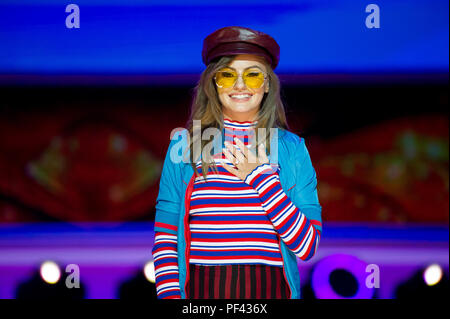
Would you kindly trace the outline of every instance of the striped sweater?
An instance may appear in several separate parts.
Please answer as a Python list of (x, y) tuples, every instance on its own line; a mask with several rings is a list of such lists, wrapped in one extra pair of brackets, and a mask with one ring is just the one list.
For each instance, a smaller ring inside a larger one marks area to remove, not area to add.
[[(245, 264), (262, 264), (281, 267), (283, 263), (277, 233), (262, 206), (259, 194), (254, 188), (226, 170), (223, 166), (222, 162), (232, 165), (226, 158), (222, 152), (214, 157), (215, 163), (218, 169), (217, 173), (211, 170), (208, 172), (206, 182), (202, 176), (196, 178), (190, 203), (190, 222), (191, 238), (190, 263), (205, 265)], [(239, 138), (245, 145), (249, 145), (254, 133), (252, 129), (256, 123), (246, 122), (237, 122), (224, 119), (225, 140), (234, 145), (234, 137)], [(201, 161), (197, 165), (198, 173), (202, 174)]]
[[(223, 154), (218, 154), (214, 157), (219, 173), (209, 170), (206, 181), (201, 177), (196, 178), (190, 204), (190, 220), (191, 240), (190, 263), (206, 265), (235, 264), (262, 264), (283, 267), (278, 237), (282, 239), (289, 248), (302, 260), (308, 260), (315, 254), (320, 238), (320, 233), (314, 226), (315, 221), (307, 219), (286, 195), (281, 185), (277, 171), (272, 170), (270, 164), (263, 164), (257, 167), (242, 181), (224, 169), (221, 163), (224, 161), (230, 164)], [(177, 250), (176, 236), (161, 232), (155, 232), (154, 258), (157, 292), (158, 298), (181, 298), (178, 277)], [(224, 119), (225, 140), (233, 143), (233, 136), (239, 137), (247, 146), (251, 139), (255, 122), (240, 122)], [(197, 162), (197, 169), (201, 174), (201, 165)]]

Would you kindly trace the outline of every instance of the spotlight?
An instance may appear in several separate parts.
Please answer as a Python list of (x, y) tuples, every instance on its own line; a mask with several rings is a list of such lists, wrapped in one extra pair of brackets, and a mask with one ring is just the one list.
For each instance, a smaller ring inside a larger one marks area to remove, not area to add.
[(146, 263), (144, 267), (144, 274), (147, 280), (151, 283), (155, 283), (155, 277), (154, 262), (152, 261), (150, 261)]
[(59, 267), (55, 262), (51, 261), (46, 261), (41, 264), (40, 269), (40, 274), (42, 278), (45, 282), (50, 284), (54, 284), (58, 282), (61, 276), (61, 272)]
[(443, 274), (442, 268), (437, 264), (432, 264), (425, 269), (423, 273), (423, 278), (425, 282), (428, 286), (433, 286), (437, 284), (442, 278)]
[(409, 279), (397, 286), (394, 294), (397, 299), (410, 300), (414, 299), (421, 300), (446, 300), (448, 295), (449, 281), (446, 275), (438, 265), (433, 264), (425, 268), (418, 269)]
[[(81, 280), (79, 288), (69, 289), (66, 285), (66, 281), (68, 274), (63, 271), (59, 272), (61, 268), (52, 261), (48, 261), (39, 265), (30, 278), (23, 282), (19, 283), (16, 290), (15, 298), (19, 299), (60, 300), (76, 300), (83, 299), (85, 295), (85, 288), (83, 283)], [(60, 274), (59, 278), (54, 274)], [(57, 277), (60, 280), (56, 280)]]

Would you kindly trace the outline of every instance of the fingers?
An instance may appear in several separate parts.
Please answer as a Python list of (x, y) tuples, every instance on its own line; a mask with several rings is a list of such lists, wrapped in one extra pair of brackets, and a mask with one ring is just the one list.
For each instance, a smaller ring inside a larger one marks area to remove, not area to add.
[(243, 155), (246, 157), (249, 163), (256, 163), (257, 160), (256, 155), (252, 150), (248, 147), (239, 139), (235, 138), (236, 143), (240, 150), (242, 150)]
[[(246, 158), (240, 149), (239, 150), (233, 145), (227, 142), (225, 142), (225, 144), (227, 148), (226, 150), (239, 161), (237, 162), (241, 163), (246, 162)], [(229, 159), (230, 161), (234, 163), (235, 162), (234, 158), (233, 160)]]
[(238, 160), (237, 160), (226, 147), (225, 149), (224, 147), (223, 152), (225, 156), (229, 161), (235, 165), (236, 165)]
[(248, 147), (246, 146), (245, 145), (240, 139), (235, 137), (234, 140), (236, 144), (239, 148), (239, 149), (243, 155), (247, 158), (248, 156)]
[(258, 145), (258, 157), (250, 150), (248, 148), (241, 140), (235, 138), (236, 144), (239, 148), (239, 149), (234, 145), (228, 142), (225, 142), (226, 147), (226, 151), (228, 151), (228, 160), (233, 163), (237, 164), (236, 159), (238, 163), (242, 163), (246, 162), (251, 163), (268, 163), (269, 161), (268, 156), (267, 158), (265, 144), (262, 143)]

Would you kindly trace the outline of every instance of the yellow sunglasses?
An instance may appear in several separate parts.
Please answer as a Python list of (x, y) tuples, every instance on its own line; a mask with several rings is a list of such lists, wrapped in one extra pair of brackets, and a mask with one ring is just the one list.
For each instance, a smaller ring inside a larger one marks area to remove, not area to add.
[[(261, 87), (264, 83), (267, 76), (264, 72), (255, 67), (244, 70), (242, 77), (244, 83), (248, 88), (253, 89), (257, 89)], [(217, 71), (214, 78), (217, 86), (221, 88), (229, 88), (233, 87), (237, 81), (239, 75), (234, 69), (226, 67)]]

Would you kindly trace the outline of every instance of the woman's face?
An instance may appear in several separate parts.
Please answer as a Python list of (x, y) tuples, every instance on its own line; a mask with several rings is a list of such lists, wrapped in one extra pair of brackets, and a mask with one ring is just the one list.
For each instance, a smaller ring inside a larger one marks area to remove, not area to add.
[[(217, 87), (219, 99), (222, 105), (222, 109), (224, 117), (238, 121), (252, 121), (256, 119), (264, 93), (269, 91), (268, 79), (267, 78), (261, 88), (253, 89), (247, 88), (241, 76), (239, 76), (233, 88), (223, 88)], [(264, 58), (258, 56), (247, 54), (237, 55), (228, 67), (235, 69), (238, 74), (242, 75), (245, 69), (254, 67), (258, 68), (267, 74), (266, 66), (263, 64)], [(238, 95), (249, 95), (249, 98), (239, 98)]]

